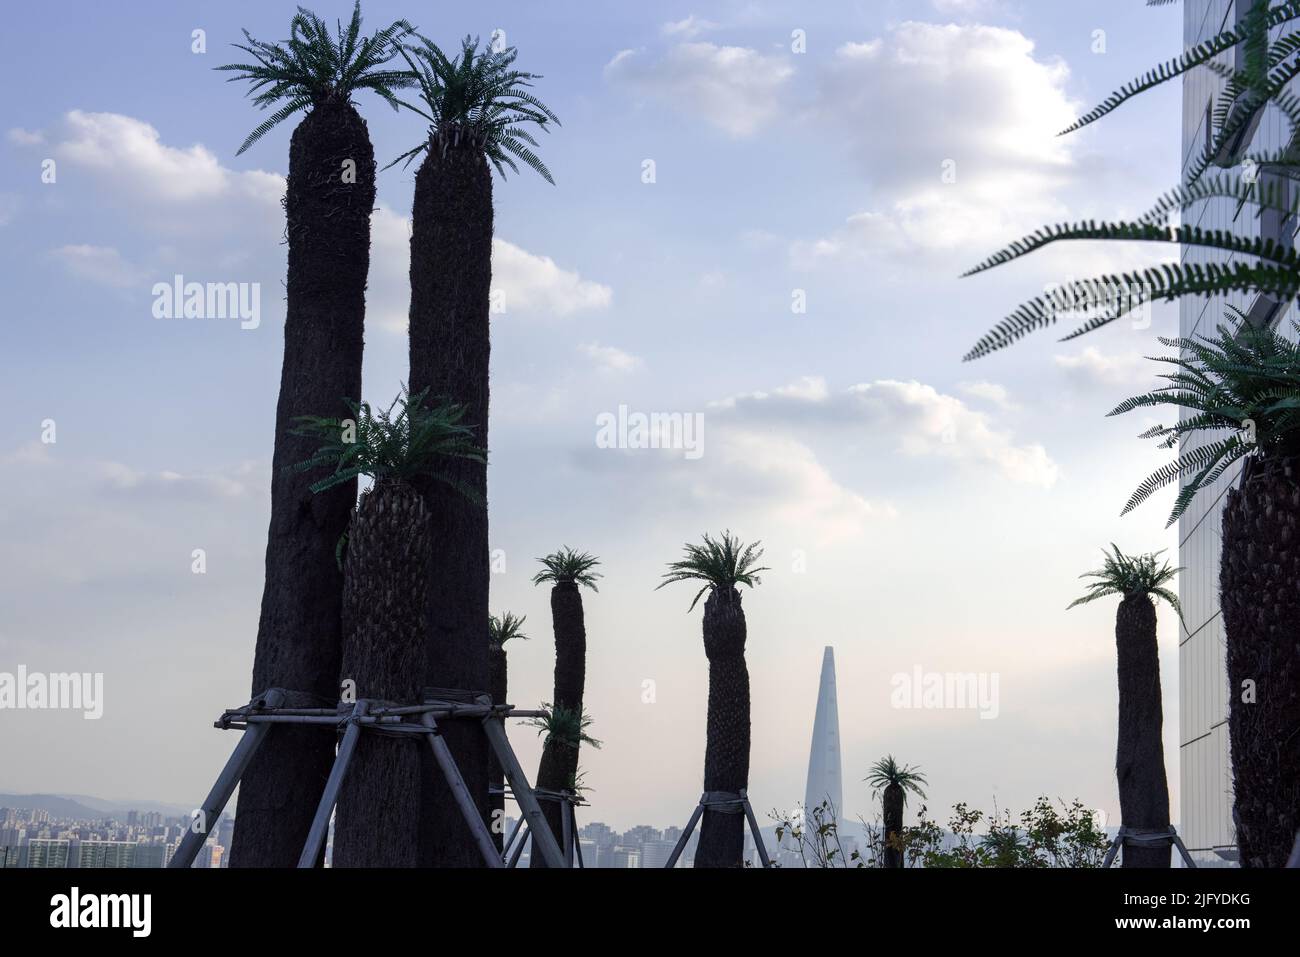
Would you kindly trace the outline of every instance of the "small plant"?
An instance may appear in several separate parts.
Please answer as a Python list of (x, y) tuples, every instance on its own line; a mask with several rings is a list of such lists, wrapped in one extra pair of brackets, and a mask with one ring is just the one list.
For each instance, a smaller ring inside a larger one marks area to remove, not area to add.
[(799, 820), (794, 820), (794, 815), (783, 815), (773, 810), (769, 816), (776, 821), (775, 835), (778, 845), (782, 845), (787, 837), (794, 841), (805, 868), (838, 869), (859, 869), (868, 866), (859, 850), (845, 851), (839, 835), (839, 827), (833, 805), (829, 801), (825, 801), (811, 809), (804, 808)]
[(413, 85), (414, 77), (406, 71), (378, 69), (398, 55), (401, 39), (414, 31), (407, 21), (399, 19), (370, 37), (360, 38), (361, 16), (359, 0), (346, 30), (339, 22), (333, 37), (326, 23), (314, 13), (301, 7), (291, 23), (291, 35), (286, 45), (257, 41), (244, 29), (247, 43), (233, 45), (253, 58), (255, 63), (225, 64), (214, 69), (236, 72), (228, 81), (248, 80), (252, 83), (249, 93), (253, 103), (263, 110), (279, 104), (279, 108), (247, 137), (236, 153), (241, 154), (255, 142), (292, 114), (331, 99), (347, 100), (355, 90), (371, 89), (397, 111), (400, 103), (394, 91)]
[(1168, 562), (1158, 563), (1161, 552), (1130, 556), (1124, 555), (1113, 542), (1111, 546), (1113, 554), (1106, 554), (1101, 569), (1086, 573), (1079, 577), (1097, 579), (1087, 586), (1086, 594), (1074, 600), (1067, 608), (1072, 608), (1114, 595), (1125, 597), (1140, 595), (1154, 596), (1167, 602), (1181, 617), (1182, 613), (1177, 595), (1165, 586), (1184, 568), (1172, 568)]
[(311, 486), (313, 492), (320, 492), (360, 476), (368, 476), (377, 481), (403, 481), (423, 475), (455, 487), (474, 502), (482, 499), (474, 490), (441, 474), (436, 464), (443, 458), (461, 458), (485, 462), (485, 453), (473, 441), (473, 428), (462, 423), (463, 408), (447, 402), (427, 409), (424, 404), (428, 389), (412, 397), (404, 390), (387, 409), (375, 412), (368, 403), (345, 400), (354, 417), (349, 420), (311, 416), (297, 417), (300, 424), (291, 434), (319, 439), (322, 444), (310, 458), (293, 467), (301, 471), (333, 465), (334, 471)]
[[(1179, 492), (1167, 525), (1175, 523), (1201, 489), (1210, 486), (1236, 462), (1252, 454), (1284, 456), (1300, 455), (1300, 346), (1275, 331), (1253, 327), (1238, 310), (1231, 310), (1215, 335), (1159, 339), (1163, 345), (1180, 350), (1180, 355), (1156, 358), (1176, 370), (1160, 377), (1168, 384), (1124, 401), (1108, 414), (1115, 416), (1145, 407), (1172, 406), (1187, 413), (1173, 426), (1157, 425), (1139, 437), (1159, 439), (1160, 448), (1176, 448), (1191, 438), (1213, 434), (1156, 471), (1141, 484), (1124, 508), (1122, 514), (1134, 509), (1156, 491), (1186, 476), (1191, 476)], [(1292, 325), (1300, 333), (1300, 322)]]
[(546, 583), (558, 584), (563, 583), (572, 583), (598, 591), (595, 580), (604, 576), (592, 569), (601, 562), (593, 556), (585, 552), (580, 553), (566, 546), (558, 551), (537, 560), (545, 567), (533, 576), (532, 581), (535, 585)]
[(587, 713), (559, 706), (554, 706), (549, 702), (543, 702), (540, 709), (544, 713), (539, 717), (532, 718), (529, 723), (538, 730), (539, 737), (544, 735), (545, 744), (556, 743), (576, 750), (582, 744), (599, 749), (603, 743), (587, 734), (587, 730), (595, 720)]
[(664, 580), (655, 590), (673, 582), (692, 580), (705, 582), (704, 586), (697, 592), (689, 610), (693, 610), (701, 597), (710, 590), (734, 588), (737, 584), (752, 587), (762, 583), (757, 573), (770, 570), (766, 567), (755, 567), (764, 552), (759, 541), (745, 546), (728, 530), (716, 541), (707, 532), (703, 536), (704, 545), (685, 544), (686, 558), (669, 564)]
[(417, 34), (419, 43), (400, 46), (424, 108), (402, 101), (402, 105), (429, 121), (428, 136), (420, 144), (397, 157), (389, 166), (402, 162), (407, 166), (413, 159), (433, 147), (445, 155), (448, 148), (466, 146), (481, 149), (500, 175), (505, 176), (505, 166), (518, 173), (517, 159), (554, 185), (551, 173), (531, 148), (540, 145), (523, 124), (534, 124), (545, 132), (550, 122), (559, 125), (558, 117), (529, 91), (532, 81), (541, 76), (512, 69), (518, 51), (512, 46), (497, 51), (490, 44), (480, 51), (478, 38), (464, 37), (458, 57), (448, 57), (435, 43)]
[(526, 620), (526, 616), (517, 616), (508, 611), (499, 616), (489, 616), (489, 629), (490, 641), (496, 648), (502, 648), (511, 639), (529, 640), (529, 636), (522, 632), (522, 628)]

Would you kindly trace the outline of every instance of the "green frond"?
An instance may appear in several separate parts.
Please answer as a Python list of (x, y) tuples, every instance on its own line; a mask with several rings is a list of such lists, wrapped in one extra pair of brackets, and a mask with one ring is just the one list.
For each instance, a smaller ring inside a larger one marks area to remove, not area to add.
[(235, 74), (227, 79), (250, 82), (248, 95), (259, 109), (275, 108), (272, 114), (249, 135), (238, 150), (240, 154), (282, 121), (299, 111), (332, 100), (348, 101), (355, 90), (370, 89), (394, 106), (394, 91), (412, 85), (414, 78), (407, 72), (377, 69), (398, 55), (401, 40), (415, 31), (406, 20), (398, 20), (368, 38), (360, 39), (362, 19), (358, 0), (346, 28), (339, 22), (333, 35), (322, 18), (301, 6), (291, 21), (290, 38), (282, 44), (257, 41), (244, 29), (245, 43), (232, 45), (251, 57), (253, 62), (224, 64), (213, 68)]
[(1089, 111), (1061, 132), (1063, 136), (1096, 122), (1133, 98), (1214, 59), (1223, 53), (1277, 26), (1300, 17), (1300, 2), (1287, 2), (1267, 10), (1266, 15), (1249, 20), (1239, 29), (1228, 29), (1188, 50), (1177, 57), (1157, 66), (1127, 83), (1111, 94), (1097, 107)]
[(908, 794), (913, 793), (923, 798), (927, 797), (921, 785), (927, 784), (925, 776), (918, 767), (898, 764), (891, 754), (874, 763), (868, 770), (868, 775), (864, 780), (871, 785), (874, 793), (879, 793), (892, 785), (896, 785), (902, 789), (904, 806), (906, 803)]
[(726, 589), (741, 585), (752, 587), (762, 583), (758, 573), (771, 569), (756, 566), (763, 553), (760, 542), (744, 545), (727, 529), (718, 540), (705, 533), (702, 545), (685, 544), (685, 559), (670, 563), (657, 590), (670, 583), (689, 580), (704, 581), (704, 585), (695, 596), (689, 610), (693, 610), (702, 595), (711, 590), (721, 588)]
[(529, 636), (523, 633), (522, 629), (527, 616), (517, 616), (508, 611), (499, 616), (489, 616), (489, 639), (491, 644), (499, 648), (504, 646), (507, 642), (514, 639), (529, 640)]
[(427, 138), (388, 165), (410, 160), (432, 147), (444, 153), (450, 148), (468, 147), (480, 150), (504, 178), (506, 168), (518, 172), (517, 160), (554, 185), (553, 175), (533, 150), (538, 141), (522, 127), (528, 123), (548, 132), (551, 124), (560, 125), (557, 115), (528, 90), (539, 75), (512, 69), (518, 51), (513, 46), (497, 51), (489, 45), (480, 50), (478, 38), (464, 37), (458, 54), (450, 57), (429, 39), (416, 33), (414, 43), (403, 42), (399, 48), (423, 105), (418, 108), (404, 101), (398, 102), (429, 122)]
[(583, 744), (598, 749), (602, 746), (602, 742), (590, 736), (588, 730), (595, 721), (587, 712), (543, 702), (539, 710), (543, 712), (543, 716), (530, 719), (529, 724), (538, 729), (538, 733), (548, 743), (554, 742), (576, 750)]
[(1161, 551), (1130, 556), (1123, 554), (1113, 542), (1110, 553), (1103, 552), (1105, 557), (1102, 568), (1079, 576), (1093, 579), (1083, 596), (1074, 600), (1067, 608), (1072, 608), (1112, 595), (1128, 597), (1140, 595), (1154, 596), (1167, 601), (1182, 616), (1177, 597), (1165, 588), (1184, 569), (1171, 567), (1168, 562), (1160, 563)]
[(1159, 300), (1173, 300), (1188, 294), (1210, 295), (1246, 291), (1264, 292), (1281, 301), (1293, 298), (1300, 290), (1300, 271), (1281, 267), (1270, 262), (1234, 263), (1169, 263), (1131, 273), (1109, 275), (1067, 283), (1054, 292), (1041, 295), (1023, 304), (978, 341), (963, 359), (971, 361), (1008, 346), (1030, 332), (1055, 324), (1061, 316), (1096, 310), (1101, 312), (1063, 338), (1073, 339), (1123, 317), (1146, 303)]
[(474, 500), (478, 493), (443, 475), (439, 466), (448, 459), (467, 459), (485, 462), (485, 452), (475, 444), (473, 427), (463, 423), (464, 408), (447, 402), (426, 407), (427, 390), (411, 397), (405, 389), (386, 410), (373, 411), (369, 403), (344, 400), (353, 414), (350, 420), (313, 416), (299, 416), (290, 434), (318, 439), (322, 444), (310, 458), (292, 467), (301, 472), (332, 466), (333, 472), (311, 485), (312, 492), (321, 492), (363, 475), (379, 480), (404, 481), (421, 475), (446, 482)]
[(533, 584), (552, 583), (572, 583), (598, 591), (595, 580), (604, 576), (600, 573), (593, 570), (601, 562), (587, 552), (578, 552), (566, 546), (559, 550), (538, 559), (544, 568), (532, 577)]

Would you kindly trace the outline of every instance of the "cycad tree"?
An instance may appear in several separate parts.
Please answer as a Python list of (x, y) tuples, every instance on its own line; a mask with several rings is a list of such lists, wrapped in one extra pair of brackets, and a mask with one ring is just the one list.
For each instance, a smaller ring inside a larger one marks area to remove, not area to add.
[[(513, 639), (528, 640), (529, 636), (522, 632), (527, 616), (517, 616), (508, 611), (499, 616), (489, 617), (488, 640), (489, 666), (489, 691), (495, 704), (508, 703), (509, 688), (506, 644)], [(492, 790), (489, 796), (489, 801), (492, 825), (490, 829), (499, 852), (504, 849), (504, 771), (494, 752), (490, 757), (489, 785)]]
[(1227, 655), (1230, 752), (1234, 785), (1234, 811), (1241, 866), (1283, 867), (1300, 824), (1300, 658), (1295, 639), (1300, 633), (1300, 556), (1295, 543), (1300, 540), (1300, 346), (1278, 332), (1251, 327), (1239, 313), (1229, 314), (1214, 336), (1161, 340), (1179, 353), (1159, 361), (1173, 369), (1162, 377), (1166, 385), (1120, 403), (1111, 415), (1164, 406), (1179, 414), (1175, 426), (1156, 426), (1143, 434), (1168, 448), (1185, 448), (1170, 464), (1156, 471), (1135, 492), (1126, 508), (1135, 507), (1161, 487), (1184, 480), (1169, 521), (1174, 522), (1195, 496), (1239, 464), (1241, 481), (1228, 491), (1223, 509), (1220, 600)]
[[(571, 789), (576, 778), (581, 740), (579, 735), (565, 736), (564, 730), (583, 714), (583, 699), (585, 687), (586, 645), (585, 619), (581, 591), (582, 586), (597, 592), (596, 578), (604, 577), (595, 568), (601, 562), (589, 553), (575, 551), (567, 546), (538, 560), (544, 567), (532, 578), (534, 585), (551, 584), (550, 598), (555, 644), (554, 692), (550, 709), (559, 722), (547, 733), (537, 776), (537, 787), (548, 791), (559, 792)], [(562, 833), (562, 804), (548, 800), (541, 804), (553, 833), (558, 839)], [(540, 855), (530, 856), (531, 867), (546, 867)]]
[[(1181, 570), (1159, 561), (1159, 552), (1128, 557), (1113, 544), (1101, 567), (1080, 577), (1092, 579), (1085, 594), (1071, 603), (1070, 608), (1112, 596), (1120, 596), (1115, 628), (1117, 659), (1118, 705), (1116, 771), (1122, 826), (1149, 831), (1164, 831), (1170, 827), (1170, 807), (1162, 738), (1163, 714), (1154, 599), (1163, 600), (1181, 614), (1178, 597), (1167, 587)], [(1170, 868), (1172, 846), (1124, 845), (1122, 863), (1125, 868)]]
[[(395, 43), (412, 28), (402, 20), (363, 38), (359, 3), (347, 25), (330, 29), (322, 19), (300, 7), (284, 43), (259, 42), (245, 31), (246, 43), (235, 45), (250, 60), (217, 68), (234, 74), (231, 81), (249, 81), (252, 103), (272, 114), (245, 138), (240, 153), (286, 119), (304, 113), (291, 138), (285, 209), (288, 256), (283, 361), (275, 422), (270, 518), (265, 563), (265, 579), (253, 671), (253, 695), (275, 686), (288, 690), (290, 704), (316, 706), (337, 701), (343, 580), (333, 555), (356, 500), (356, 481), (341, 483), (319, 496), (312, 496), (309, 477), (290, 468), (312, 451), (305, 438), (290, 433), (296, 417), (308, 414), (346, 415), (343, 397), (361, 393), (365, 290), (369, 263), (370, 217), (375, 198), (375, 163), (366, 125), (351, 99), (359, 91), (370, 90), (393, 105), (404, 73), (385, 68), (397, 53)], [(334, 756), (334, 735), (314, 728), (283, 726), (268, 738), (242, 779), (231, 860), (233, 866), (295, 866)]]
[(902, 841), (904, 830), (904, 813), (909, 793), (924, 798), (925, 794), (922, 786), (926, 783), (925, 775), (917, 768), (897, 763), (891, 754), (871, 765), (865, 780), (882, 802), (883, 834), (883, 866), (887, 868), (902, 868), (904, 864)]
[[(462, 405), (475, 426), (478, 445), (488, 445), (489, 308), (493, 230), (492, 165), (500, 172), (520, 160), (550, 180), (550, 174), (528, 147), (534, 140), (526, 124), (547, 128), (556, 117), (527, 90), (534, 76), (513, 69), (514, 48), (480, 50), (476, 41), (465, 40), (458, 55), (449, 58), (434, 42), (421, 38), (402, 50), (416, 82), (418, 95), (403, 102), (429, 123), (423, 139), (398, 160), (423, 159), (416, 174), (412, 216), (409, 325), (411, 389), (429, 389)], [(429, 599), (427, 675), (432, 685), (479, 690), (488, 684), (488, 656), (481, 629), (488, 618), (489, 556), (487, 507), (426, 483), (424, 488), (439, 552), (429, 557), (436, 570)], [(480, 856), (441, 780), (432, 774), (423, 839), (426, 864), (477, 867)], [(445, 735), (471, 789), (487, 815), (488, 748), (477, 728), (451, 726)], [(452, 472), (486, 501), (486, 465), (463, 461)]]
[[(761, 583), (759, 573), (768, 569), (758, 565), (763, 552), (760, 543), (744, 544), (728, 530), (716, 539), (705, 533), (702, 544), (686, 544), (684, 559), (670, 563), (659, 588), (679, 580), (702, 584), (691, 603), (690, 611), (707, 592), (702, 625), (704, 648), (709, 664), (709, 683), (704, 778), (704, 791), (720, 801), (731, 800), (748, 786), (751, 738), (749, 677), (745, 657), (747, 626), (738, 585), (753, 587)], [(696, 868), (743, 867), (745, 817), (732, 808), (720, 809), (705, 807), (695, 859)]]
[[(315, 454), (298, 466), (302, 474), (318, 476), (322, 466), (332, 470), (311, 485), (318, 495), (366, 476), (374, 482), (362, 495), (349, 529), (344, 560), (343, 635), (341, 668), (337, 680), (350, 698), (405, 705), (419, 702), (423, 684), (424, 639), (423, 616), (429, 583), (428, 550), (433, 547), (428, 507), (411, 483), (420, 476), (447, 480), (441, 471), (449, 461), (483, 459), (460, 409), (447, 403), (426, 408), (424, 394), (400, 397), (385, 410), (372, 411), (368, 404), (349, 403), (350, 418), (303, 417), (296, 434), (320, 444)], [(421, 791), (421, 757), (428, 748), (421, 736), (368, 733), (362, 737), (340, 791), (335, 819), (333, 863), (335, 867), (416, 867)]]

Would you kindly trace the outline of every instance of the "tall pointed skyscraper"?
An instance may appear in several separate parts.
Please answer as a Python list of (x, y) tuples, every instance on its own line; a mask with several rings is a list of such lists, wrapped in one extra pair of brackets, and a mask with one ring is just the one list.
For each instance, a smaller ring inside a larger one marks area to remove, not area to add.
[(824, 651), (812, 737), (804, 806), (808, 812), (829, 800), (837, 819), (843, 812), (841, 759), (835, 672), (833, 648), (828, 645)]

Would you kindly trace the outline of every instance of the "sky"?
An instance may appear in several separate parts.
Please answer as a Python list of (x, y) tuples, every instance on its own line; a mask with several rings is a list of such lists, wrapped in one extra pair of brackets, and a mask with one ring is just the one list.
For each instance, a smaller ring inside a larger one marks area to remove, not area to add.
[[(936, 816), (956, 802), (1021, 810), (1040, 796), (1079, 800), (1116, 820), (1114, 602), (1065, 611), (1106, 547), (1177, 553), (1165, 496), (1121, 518), (1127, 496), (1164, 458), (1136, 436), (1155, 421), (1105, 412), (1152, 382), (1156, 336), (1177, 334), (1170, 305), (1067, 343), (1043, 331), (990, 358), (963, 364), (965, 351), (1013, 307), (1054, 283), (1160, 261), (1146, 248), (1073, 244), (970, 279), (959, 275), (1005, 243), (1050, 221), (1134, 215), (1178, 179), (1179, 86), (1145, 95), (1083, 133), (1056, 135), (1089, 105), (1180, 48), (1181, 12), (1123, 0), (1079, 4), (978, 0), (793, 3), (368, 3), (367, 30), (404, 16), (441, 45), (501, 29), (562, 123), (541, 144), (556, 186), (528, 172), (495, 182), (494, 287), (506, 309), (493, 317), (490, 496), (493, 610), (526, 615), (530, 641), (510, 644), (511, 701), (524, 708), (549, 699), (553, 654), (546, 589), (531, 585), (537, 557), (566, 544), (599, 555), (605, 577), (585, 599), (588, 640), (586, 705), (603, 748), (582, 755), (591, 819), (618, 827), (683, 824), (701, 792), (708, 668), (687, 587), (654, 588), (684, 543), (727, 528), (766, 547), (762, 584), (744, 594), (753, 707), (750, 795), (761, 817), (802, 800), (822, 647), (835, 646), (847, 816), (875, 817), (865, 771), (885, 753), (923, 769)], [(0, 41), (0, 259), (5, 265), (3, 386), (8, 415), (0, 419), (0, 670), (103, 672), (104, 712), (97, 721), (69, 711), (0, 711), (0, 789), (197, 804), (236, 741), (210, 723), (247, 699), (262, 583), (275, 403), (283, 344), (283, 190), (292, 120), (237, 157), (238, 144), (263, 117), (212, 67), (232, 60), (242, 27), (261, 40), (285, 37), (291, 3), (142, 2), (19, 5)], [(368, 289), (364, 398), (388, 403), (406, 378), (407, 236), (415, 167), (380, 173)], [(154, 318), (152, 287), (179, 274), (191, 281), (259, 284), (260, 322)], [(916, 671), (997, 676), (996, 710), (895, 708), (893, 676)], [(620, 410), (701, 416), (699, 449), (610, 448), (598, 440), (598, 421)], [(1177, 618), (1159, 612), (1166, 751), (1175, 821), (1178, 817)], [(359, 96), (381, 166), (421, 140), (424, 122)], [(521, 723), (511, 734), (525, 768), (535, 769), (541, 742)], [(351, 11), (344, 0), (315, 0), (329, 20)]]

